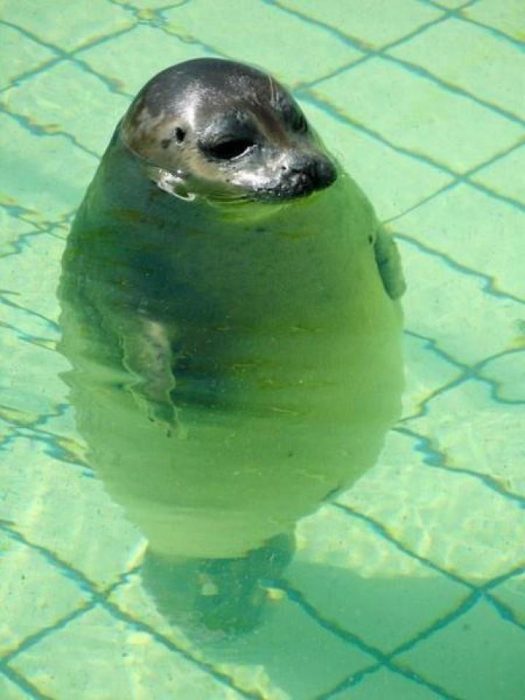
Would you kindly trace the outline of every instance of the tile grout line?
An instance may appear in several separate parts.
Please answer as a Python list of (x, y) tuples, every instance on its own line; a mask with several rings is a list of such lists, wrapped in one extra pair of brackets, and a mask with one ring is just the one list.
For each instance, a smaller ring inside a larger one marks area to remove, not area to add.
[(33, 700), (57, 700), (49, 695), (44, 694), (24, 676), (12, 668), (2, 663), (0, 658), (0, 674), (2, 674), (23, 691)]
[(448, 474), (452, 474), (466, 476), (477, 480), (490, 490), (509, 501), (514, 503), (521, 508), (525, 508), (525, 496), (520, 494), (511, 492), (502, 487), (496, 479), (486, 474), (465, 468), (454, 467), (447, 465), (446, 455), (440, 450), (432, 444), (432, 439), (410, 428), (403, 426), (399, 426), (393, 429), (397, 433), (410, 437), (419, 443), (415, 449), (424, 455), (423, 460), (430, 468), (442, 470)]
[[(501, 617), (505, 617), (504, 613), (502, 611), (506, 610), (508, 614), (508, 609), (502, 604), (500, 604), (499, 600), (493, 600), (492, 596), (493, 595), (487, 592), (486, 592), (485, 596), (486, 598), (491, 600), (494, 606), (498, 611)], [(108, 603), (110, 602), (106, 601), (105, 605), (115, 606), (116, 610), (117, 610), (123, 615), (123, 619), (128, 622), (126, 623), (136, 625), (137, 623), (134, 618), (126, 613), (121, 611), (119, 607), (113, 603)], [(150, 628), (149, 625), (144, 625), (146, 631), (151, 635), (153, 633), (150, 631), (147, 631), (152, 629), (154, 634), (158, 634), (159, 635), (159, 639), (166, 639), (168, 638), (164, 638), (162, 634), (156, 632), (155, 628)], [(490, 356), (492, 357), (486, 358), (481, 362), (476, 364), (475, 367), (479, 367), (481, 364), (485, 364), (491, 360), (494, 356)], [(56, 61), (57, 62), (64, 60), (71, 61), (76, 64), (78, 62), (74, 59), (70, 58), (57, 58)], [(91, 70), (86, 70), (86, 72), (90, 72), (100, 78), (103, 83), (104, 81), (100, 74)], [(507, 200), (507, 203), (511, 204), (513, 206), (517, 206), (521, 203), (517, 202), (514, 202), (513, 200)], [(429, 252), (433, 250), (429, 248), (428, 254), (436, 254), (438, 256), (442, 256), (440, 255), (442, 254), (437, 251)], [(485, 192), (491, 194), (492, 191), (486, 187), (484, 191), (483, 189), (483, 185), (482, 187), (478, 188)], [(486, 276), (489, 284), (493, 284), (493, 278), (489, 276)], [(454, 383), (453, 382), (445, 386), (444, 390), (449, 390)], [(509, 621), (514, 622), (518, 627), (522, 627), (524, 626), (520, 623), (516, 622), (516, 620), (514, 619)], [(417, 433), (413, 431), (412, 435), (414, 436), (418, 436), (421, 440), (425, 439)], [(454, 185), (458, 182), (464, 181), (466, 178), (465, 174), (461, 179), (461, 180), (458, 179), (457, 181), (453, 183)], [(375, 670), (376, 670), (381, 667), (380, 663), (379, 665), (375, 665), (372, 667), (369, 668)], [(470, 375), (465, 374), (462, 379), (463, 382), (463, 380), (471, 378), (471, 375)], [(474, 172), (486, 166), (485, 165), (477, 166), (474, 170)], [(475, 378), (480, 381), (485, 381), (485, 380), (476, 375), (472, 375)], [(115, 588), (121, 585), (122, 585), (122, 581), (118, 581), (114, 586)], [(514, 151), (518, 146), (519, 145), (515, 145), (511, 147), (510, 152)], [(505, 296), (505, 293), (501, 293), (497, 292), (494, 296)], [(422, 685), (427, 686), (425, 687), (431, 688), (431, 686), (427, 685), (427, 681), (423, 681)], [(405, 238), (410, 242), (415, 243), (410, 237), (406, 236)], [(442, 468), (446, 469), (447, 471), (451, 471), (451, 468), (442, 465)], [(445, 576), (446, 572), (447, 571), (441, 570), (437, 566), (437, 570), (444, 574)], [(396, 669), (396, 667), (395, 663), (393, 664), (395, 673), (399, 673), (399, 670)], [(252, 695), (248, 695), (244, 697), (255, 697), (259, 698), (261, 696), (257, 695), (251, 696)], [(233, 686), (229, 686), (236, 690), (240, 692), (241, 692), (234, 684)], [(133, 26), (127, 31), (133, 31), (136, 27), (137, 25)], [(415, 205), (414, 209), (420, 206), (421, 206), (422, 202), (418, 203), (420, 204)], [(113, 2), (112, 4), (118, 5), (122, 7), (123, 5), (120, 3), (115, 3)], [(453, 697), (448, 695), (443, 695), (442, 697), (451, 698)], [(79, 66), (83, 68), (82, 62), (78, 61)], [(160, 12), (169, 8), (160, 8), (159, 11)], [(82, 47), (78, 49), (78, 51), (82, 51), (86, 47)], [(26, 543), (28, 547), (33, 547), (33, 545), (29, 543)], [(71, 136), (71, 138), (75, 138), (69, 134), (66, 134), (65, 131), (63, 135)], [(29, 232), (30, 235), (34, 235), (38, 232)], [(179, 653), (181, 653), (176, 646), (175, 644), (175, 650)], [(437, 167), (441, 170), (443, 171), (443, 167), (438, 165)], [(121, 576), (126, 576), (130, 573), (128, 572), (125, 573)], [(65, 564), (64, 566), (69, 570), (69, 565)], [(443, 452), (443, 459), (446, 460), (446, 456)], [(114, 617), (118, 617), (111, 611), (110, 611), (113, 616)], [(194, 664), (196, 662), (190, 657), (190, 662), (191, 660)], [(332, 690), (329, 694), (333, 694), (336, 691)], [(471, 268), (466, 268), (467, 272), (466, 274), (469, 274), (468, 271)], [(31, 129), (27, 128), (30, 133), (33, 133)], [(45, 131), (45, 135), (52, 135), (54, 134), (49, 134)], [(477, 591), (481, 591), (483, 589), (476, 589), (478, 588), (474, 589)], [(365, 671), (362, 671), (358, 673), (360, 673), (364, 675)], [(470, 2), (472, 3), (468, 3), (468, 7), (474, 3)], [(42, 134), (33, 134), (36, 136), (40, 136)], [(350, 678), (353, 678), (359, 674), (353, 674), (355, 675)], [(279, 4), (278, 3), (272, 3), (270, 4), (277, 5)], [(464, 473), (471, 475), (469, 471)], [(138, 624), (144, 624), (139, 621), (138, 620)], [(329, 696), (327, 695), (322, 697), (324, 698), (324, 697), (328, 698)], [(482, 276), (484, 276), (483, 273), (478, 273)], [(399, 217), (403, 215), (399, 215), (399, 216), (394, 218), (401, 218)], [(445, 264), (448, 264), (447, 260), (445, 260)], [(454, 469), (455, 473), (459, 470)], [(501, 607), (501, 611), (498, 606), (499, 604)], [(0, 671), (1, 669), (1, 660), (0, 662)], [(42, 697), (44, 700), (44, 696), (39, 696), (37, 697)], [(350, 70), (352, 66), (352, 64), (351, 63), (350, 66)], [(490, 485), (486, 484), (490, 489)], [(370, 670), (369, 673), (373, 672), (374, 671)], [(500, 157), (498, 156), (497, 155), (496, 159)], [(487, 291), (488, 295), (489, 294), (491, 293)], [(522, 301), (518, 299), (517, 299), (517, 301)], [(472, 371), (470, 369), (470, 367), (468, 371)], [(418, 642), (419, 641), (414, 642), (417, 644)], [(409, 677), (406, 675), (405, 673), (405, 677)], [(357, 683), (357, 685), (360, 681), (360, 679)], [(119, 93), (122, 94), (127, 94), (125, 93)], [(447, 257), (443, 255), (442, 257)], [(509, 350), (508, 352), (513, 352)], [(168, 33), (170, 32), (166, 32), (164, 33)], [(471, 184), (473, 183), (469, 183), (467, 184)], [(435, 466), (437, 465), (433, 465), (431, 466)], [(315, 608), (311, 607), (315, 610)], [(213, 672), (212, 670), (212, 674), (213, 676)], [(108, 38), (111, 39), (111, 37)], [(500, 198), (499, 195), (498, 198)], [(403, 673), (400, 674), (403, 675)], [(171, 6), (174, 7), (176, 6)], [(506, 115), (501, 115), (504, 116)], [(79, 144), (74, 144), (77, 145)], [(425, 201), (427, 200), (422, 200)], [(19, 219), (22, 220), (24, 219)], [(506, 352), (508, 351), (503, 351)], [(427, 399), (430, 400), (432, 399)], [(31, 429), (33, 428), (28, 428)], [(430, 440), (429, 443), (430, 445)], [(469, 584), (464, 584), (467, 585)], [(488, 583), (487, 586), (489, 585)], [(454, 621), (453, 619), (452, 622)], [(165, 642), (160, 642), (163, 643)]]
[(398, 551), (432, 570), (450, 580), (454, 583), (467, 587), (471, 593), (478, 590), (473, 584), (459, 576), (442, 568), (430, 560), (418, 554), (394, 537), (389, 530), (388, 527), (376, 520), (374, 518), (336, 500), (330, 505), (335, 508), (343, 512), (348, 516), (367, 524), (375, 534), (380, 536), (384, 540), (393, 545)]
[(44, 127), (34, 123), (30, 119), (24, 115), (9, 109), (6, 103), (0, 101), (0, 113), (10, 117), (29, 133), (37, 138), (54, 137), (58, 136), (69, 141), (81, 151), (97, 160), (97, 163), (101, 158), (101, 154), (98, 153), (85, 146), (77, 140), (75, 136), (66, 131), (56, 130), (49, 131)]
[[(354, 49), (366, 53), (359, 60), (348, 65), (350, 71), (354, 66), (375, 58), (381, 58), (400, 65), (408, 71), (439, 85), (444, 91), (459, 95), (474, 102), (484, 108), (495, 112), (500, 116), (521, 126), (525, 126), (525, 120), (517, 115), (481, 97), (458, 85), (454, 85), (434, 74), (429, 70), (410, 61), (395, 57), (388, 53), (392, 49), (405, 44), (435, 26), (445, 22), (451, 17), (455, 18), (461, 21), (466, 21), (459, 11), (452, 9), (446, 10), (442, 7), (442, 16), (426, 23), (396, 40), (385, 44), (378, 49), (369, 49), (363, 42), (328, 24), (309, 17), (299, 11), (286, 7), (277, 0), (262, 0), (267, 4), (278, 8), (284, 12), (300, 18), (314, 25), (329, 31)], [(333, 73), (310, 82), (305, 87), (313, 89), (322, 82), (340, 73), (341, 69), (337, 69)], [(468, 3), (462, 9), (468, 7)]]
[[(413, 680), (425, 687), (433, 689), (438, 687), (410, 670), (405, 669), (397, 664), (394, 657), (434, 634), (437, 630), (445, 627), (453, 621), (460, 618), (463, 613), (458, 611), (474, 604), (473, 598), (478, 594), (474, 593), (469, 595), (452, 611), (435, 622), (408, 641), (394, 648), (391, 652), (385, 653), (376, 647), (365, 642), (357, 635), (345, 629), (335, 622), (325, 617), (309, 602), (303, 593), (283, 579), (270, 581), (273, 587), (283, 590), (290, 600), (300, 607), (308, 616), (323, 628), (346, 643), (355, 646), (362, 652), (374, 657), (378, 664), (399, 675)], [(452, 700), (452, 696), (446, 695), (444, 696)]]
[(483, 292), (488, 295), (501, 299), (512, 301), (520, 305), (525, 305), (525, 299), (503, 290), (497, 288), (494, 277), (463, 264), (455, 260), (445, 253), (437, 250), (406, 234), (393, 230), (396, 239), (401, 240), (415, 248), (426, 255), (438, 258), (448, 267), (467, 276), (478, 278), (483, 282), (484, 286)]
[[(525, 204), (491, 189), (475, 181), (468, 180), (470, 173), (475, 173), (487, 164), (519, 148), (523, 143), (521, 137), (505, 149), (505, 153), (492, 155), (488, 160), (469, 169), (463, 174), (453, 169), (444, 163), (440, 163), (429, 156), (396, 143), (376, 130), (353, 118), (313, 91), (307, 90), (303, 93), (298, 89), (297, 94), (298, 99), (309, 103), (323, 111), (331, 118), (362, 133), (399, 154), (413, 159), (424, 165), (429, 166), (454, 179), (441, 189), (451, 187), (458, 183), (464, 182), (492, 197), (525, 211)], [(418, 208), (415, 204), (412, 209)]]
[[(87, 602), (86, 610), (77, 611), (77, 615), (82, 615), (98, 605), (105, 610), (115, 619), (119, 619), (135, 629), (139, 629), (146, 633), (170, 651), (178, 654), (187, 661), (211, 676), (218, 682), (235, 691), (248, 700), (265, 700), (259, 693), (251, 692), (237, 686), (232, 678), (225, 673), (217, 669), (211, 664), (192, 655), (191, 651), (184, 649), (148, 624), (143, 622), (121, 610), (119, 606), (107, 599), (121, 584), (132, 571), (121, 572), (117, 581), (101, 590), (80, 571), (61, 559), (53, 552), (44, 546), (32, 542), (15, 528), (0, 521), (0, 530), (17, 542), (23, 544), (33, 550), (39, 552), (50, 565), (75, 582), (80, 590), (91, 596), (91, 601)], [(0, 659), (1, 663), (6, 657), (9, 662), (19, 654), (25, 652), (24, 640), (16, 651)], [(45, 629), (31, 636), (32, 641), (29, 646), (39, 642), (47, 634)], [(52, 628), (48, 633), (53, 633)], [(39, 634), (38, 640), (34, 639)]]

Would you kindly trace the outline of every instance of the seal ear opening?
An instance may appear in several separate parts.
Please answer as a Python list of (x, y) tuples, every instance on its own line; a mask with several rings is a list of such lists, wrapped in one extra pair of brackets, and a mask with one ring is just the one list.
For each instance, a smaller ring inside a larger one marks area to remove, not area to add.
[(160, 141), (160, 144), (163, 149), (168, 149), (174, 140), (179, 146), (185, 140), (186, 132), (180, 127), (176, 127), (173, 131), (169, 138), (165, 138)]
[(178, 176), (170, 172), (154, 166), (149, 166), (146, 170), (147, 175), (159, 188), (167, 193), (185, 201), (192, 201), (196, 199), (196, 194), (188, 191), (185, 185), (182, 175)]

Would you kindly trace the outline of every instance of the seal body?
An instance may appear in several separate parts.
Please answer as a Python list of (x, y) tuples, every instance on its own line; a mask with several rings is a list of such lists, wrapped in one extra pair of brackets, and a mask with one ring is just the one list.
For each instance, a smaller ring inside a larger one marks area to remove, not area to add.
[(184, 63), (157, 76), (140, 93), (116, 131), (76, 217), (65, 251), (60, 291), (63, 332), (61, 348), (73, 367), (66, 377), (81, 433), (88, 443), (91, 459), (109, 491), (147, 536), (152, 553), (167, 559), (241, 557), (278, 535), (291, 532), (298, 518), (315, 510), (324, 499), (348, 485), (376, 461), (386, 430), (398, 416), (402, 381), (400, 293), (403, 287), (395, 246), (381, 230), (369, 201), (324, 149), (287, 92), (264, 73), (232, 62), (206, 60)]

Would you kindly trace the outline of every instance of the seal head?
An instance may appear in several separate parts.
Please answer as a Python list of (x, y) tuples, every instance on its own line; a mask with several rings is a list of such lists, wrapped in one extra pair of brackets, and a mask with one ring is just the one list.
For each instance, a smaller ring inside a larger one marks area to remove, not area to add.
[(328, 187), (337, 178), (336, 166), (327, 155), (318, 137), (308, 124), (299, 106), (286, 90), (270, 76), (254, 68), (231, 61), (215, 59), (196, 59), (170, 67), (152, 78), (139, 93), (119, 126), (119, 135), (124, 144), (146, 164), (147, 175), (162, 189), (184, 199), (192, 199), (199, 194), (211, 199), (265, 201), (271, 202), (295, 199)]

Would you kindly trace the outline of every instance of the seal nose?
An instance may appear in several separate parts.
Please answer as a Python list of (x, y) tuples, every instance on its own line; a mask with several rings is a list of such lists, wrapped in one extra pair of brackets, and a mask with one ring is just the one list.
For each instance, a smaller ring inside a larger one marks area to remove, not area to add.
[(284, 185), (283, 189), (288, 191), (289, 196), (297, 196), (325, 188), (332, 184), (336, 178), (336, 170), (333, 164), (326, 157), (319, 155), (305, 154), (301, 154), (294, 157), (288, 165), (282, 166)]

